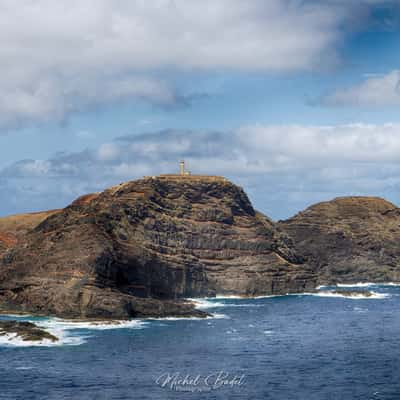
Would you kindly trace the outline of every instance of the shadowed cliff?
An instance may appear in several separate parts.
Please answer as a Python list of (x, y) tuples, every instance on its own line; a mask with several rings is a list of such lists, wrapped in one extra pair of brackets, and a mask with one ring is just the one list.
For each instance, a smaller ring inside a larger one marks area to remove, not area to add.
[(374, 197), (344, 197), (321, 203), (312, 206), (285, 221), (278, 223), (279, 227), (292, 237), (296, 251), (303, 255), (316, 271), (319, 278), (319, 283), (351, 283), (363, 281), (381, 282), (400, 281), (400, 209), (393, 204), (383, 199)]
[(50, 314), (68, 317), (96, 317), (117, 318), (147, 316), (188, 315), (203, 315), (193, 309), (193, 305), (180, 299), (186, 297), (209, 296), (228, 294), (250, 296), (299, 292), (314, 288), (317, 278), (294, 250), (290, 239), (268, 219), (255, 211), (243, 190), (223, 178), (213, 177), (170, 177), (147, 178), (118, 185), (101, 193), (83, 196), (68, 207), (53, 214), (28, 231), (5, 251), (0, 267), (0, 307), (5, 310)]

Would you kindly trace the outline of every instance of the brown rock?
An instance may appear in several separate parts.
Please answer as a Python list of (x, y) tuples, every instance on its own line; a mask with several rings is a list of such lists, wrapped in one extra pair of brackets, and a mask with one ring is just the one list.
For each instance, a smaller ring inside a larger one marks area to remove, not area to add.
[(0, 335), (4, 335), (8, 334), (15, 335), (20, 338), (24, 341), (31, 341), (35, 342), (45, 340), (49, 340), (52, 342), (57, 342), (58, 338), (46, 331), (40, 328), (34, 324), (30, 322), (20, 321), (9, 321), (3, 320), (5, 321), (0, 321)]
[(255, 211), (243, 190), (223, 178), (213, 177), (200, 177), (161, 176), (121, 184), (98, 194), (80, 198), (65, 209), (52, 215), (28, 232), (20, 242), (6, 253), (0, 266), (0, 305), (3, 309), (81, 318), (121, 318), (143, 316), (192, 315), (205, 316), (206, 314), (193, 310), (193, 304), (180, 300), (185, 297), (212, 296), (219, 294), (233, 294), (246, 296), (276, 294), (309, 290), (315, 287), (316, 277), (293, 250), (290, 239), (278, 230), (270, 220)]
[(0, 257), (4, 254), (6, 250), (14, 246), (18, 243), (18, 239), (22, 237), (30, 230), (37, 226), (38, 224), (51, 215), (61, 210), (51, 210), (49, 211), (39, 212), (24, 214), (14, 215), (0, 218)]
[(374, 197), (344, 197), (314, 205), (299, 213), (294, 217), (279, 223), (280, 228), (284, 231), (293, 239), (296, 251), (302, 254), (315, 269), (319, 276), (319, 284), (340, 283), (353, 283), (362, 281), (383, 282), (400, 281), (400, 210), (393, 204), (383, 199)]

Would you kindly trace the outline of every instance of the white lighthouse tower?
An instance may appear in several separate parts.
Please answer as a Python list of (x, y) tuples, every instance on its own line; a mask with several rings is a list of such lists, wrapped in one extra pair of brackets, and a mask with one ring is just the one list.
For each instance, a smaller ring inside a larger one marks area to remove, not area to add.
[(183, 176), (187, 176), (191, 175), (190, 171), (186, 171), (185, 168), (185, 162), (186, 161), (182, 160), (180, 162), (180, 175)]

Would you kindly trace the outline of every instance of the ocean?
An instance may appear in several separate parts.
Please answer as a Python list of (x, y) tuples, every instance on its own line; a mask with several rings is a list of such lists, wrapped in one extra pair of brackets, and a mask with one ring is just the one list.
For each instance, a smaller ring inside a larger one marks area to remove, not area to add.
[[(320, 294), (306, 294), (247, 299), (226, 298), (197, 299), (198, 306), (214, 314), (212, 319), (155, 319), (125, 322), (121, 324), (105, 324), (75, 323), (53, 318), (3, 316), (2, 319), (21, 319), (36, 322), (61, 338), (58, 344), (43, 343), (36, 345), (8, 337), (0, 337), (0, 399), (42, 400), (75, 399), (113, 399), (178, 399), (331, 400), (391, 400), (400, 399), (400, 286), (365, 284), (356, 289), (373, 291), (370, 297), (347, 297), (333, 293), (329, 287), (322, 287)], [(351, 286), (340, 290), (355, 290)]]

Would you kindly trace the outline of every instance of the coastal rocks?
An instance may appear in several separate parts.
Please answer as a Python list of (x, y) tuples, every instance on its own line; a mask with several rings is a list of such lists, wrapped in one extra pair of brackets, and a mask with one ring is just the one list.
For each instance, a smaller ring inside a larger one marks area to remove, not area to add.
[[(339, 283), (400, 281), (400, 211), (395, 205), (382, 199), (369, 197), (348, 197), (317, 204), (287, 220), (276, 223), (255, 210), (242, 189), (223, 178), (204, 176), (159, 176), (123, 183), (99, 193), (82, 196), (65, 209), (0, 219), (0, 311), (52, 315), (66, 318), (113, 319), (152, 317), (208, 317), (208, 313), (196, 309), (194, 303), (184, 298), (230, 296), (250, 297), (291, 293), (313, 292), (317, 285), (329, 285)], [(348, 292), (335, 294), (347, 296)]]
[(46, 340), (52, 342), (57, 342), (58, 338), (46, 331), (38, 327), (34, 324), (30, 322), (9, 320), (0, 321), (0, 337), (5, 335), (18, 338), (24, 341), (39, 342)]
[(296, 251), (304, 256), (318, 275), (318, 283), (323, 284), (366, 282), (381, 282), (400, 281), (400, 210), (393, 204), (383, 199), (374, 197), (345, 197), (317, 204), (310, 207), (291, 218), (278, 224), (280, 228), (292, 238)]
[(0, 309), (73, 318), (121, 318), (155, 316), (208, 316), (203, 312), (194, 309), (194, 305), (182, 298), (222, 295), (254, 296), (306, 291), (316, 287), (316, 276), (304, 262), (303, 257), (296, 252), (288, 235), (279, 230), (272, 221), (255, 211), (243, 190), (223, 178), (190, 176), (161, 176), (124, 183), (102, 192), (82, 197), (63, 210), (53, 213), (28, 232), (4, 253), (0, 266)]

